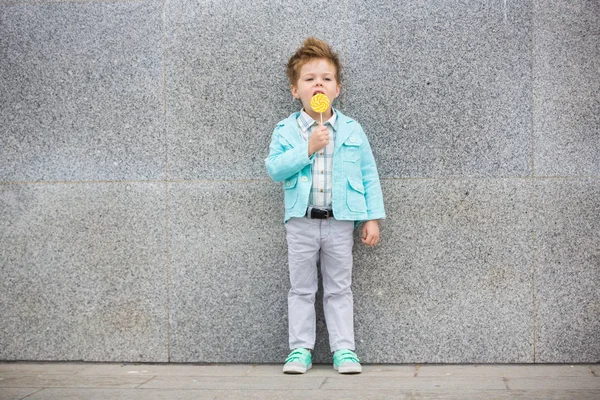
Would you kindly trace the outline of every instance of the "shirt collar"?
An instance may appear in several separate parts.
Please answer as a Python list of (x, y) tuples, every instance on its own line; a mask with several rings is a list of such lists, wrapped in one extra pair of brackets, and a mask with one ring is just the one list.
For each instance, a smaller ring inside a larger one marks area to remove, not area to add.
[[(298, 117), (298, 123), (300, 128), (303, 132), (307, 132), (309, 128), (313, 126), (317, 122), (311, 117), (302, 109)], [(337, 117), (336, 111), (332, 107), (332, 117), (323, 123), (325, 124), (330, 124), (335, 131), (335, 124)]]

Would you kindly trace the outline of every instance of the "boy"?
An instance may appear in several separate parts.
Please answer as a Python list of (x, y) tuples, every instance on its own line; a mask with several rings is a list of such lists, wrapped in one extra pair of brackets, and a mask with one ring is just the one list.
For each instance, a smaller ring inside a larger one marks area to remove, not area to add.
[(293, 96), (301, 101), (303, 108), (277, 124), (272, 136), (269, 156), (265, 161), (267, 170), (273, 181), (283, 181), (285, 204), (285, 223), (291, 288), (288, 295), (289, 335), (290, 354), (283, 367), (283, 373), (302, 374), (312, 367), (312, 352), (316, 338), (315, 296), (318, 287), (316, 263), (320, 259), (324, 293), (324, 309), (334, 367), (341, 374), (361, 373), (362, 369), (358, 358), (354, 352), (353, 300), (351, 288), (353, 233), (355, 222), (365, 221), (362, 231), (362, 241), (368, 246), (375, 246), (379, 240), (378, 219), (385, 218), (381, 189), (375, 162), (366, 136), (358, 123), (330, 106), (321, 116), (310, 108), (310, 99), (317, 93), (324, 93), (332, 102), (340, 93), (340, 60), (327, 43), (311, 37), (305, 40), (303, 44), (289, 60), (286, 71)]

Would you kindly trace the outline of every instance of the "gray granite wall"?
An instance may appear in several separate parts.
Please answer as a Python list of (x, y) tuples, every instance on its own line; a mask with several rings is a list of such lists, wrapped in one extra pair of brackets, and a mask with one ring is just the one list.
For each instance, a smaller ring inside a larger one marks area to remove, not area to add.
[[(43, 1), (0, 0), (0, 359), (187, 362), (281, 362), (287, 353), (286, 295), (288, 287), (281, 187), (267, 178), (263, 162), (274, 123), (298, 108), (288, 89), (283, 69), (289, 55), (310, 33), (333, 43), (344, 60), (343, 89), (337, 107), (360, 121), (369, 135), (380, 170), (388, 217), (382, 226), (382, 244), (371, 250), (356, 242), (354, 279), (357, 351), (365, 362), (513, 363), (600, 362), (600, 3), (594, 0), (462, 1), (209, 1), (205, 0)], [(329, 363), (323, 313), (319, 313), (316, 360)]]

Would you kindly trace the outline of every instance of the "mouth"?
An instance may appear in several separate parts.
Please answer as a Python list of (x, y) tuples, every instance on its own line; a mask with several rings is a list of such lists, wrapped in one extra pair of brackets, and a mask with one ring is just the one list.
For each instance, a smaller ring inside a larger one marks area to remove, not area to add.
[(324, 91), (320, 90), (316, 90), (313, 92), (313, 96), (319, 93), (321, 94), (325, 94)]

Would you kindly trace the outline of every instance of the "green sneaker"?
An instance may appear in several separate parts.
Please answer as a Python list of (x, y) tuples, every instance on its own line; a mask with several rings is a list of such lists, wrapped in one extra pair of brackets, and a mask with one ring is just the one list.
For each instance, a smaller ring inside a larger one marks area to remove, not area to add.
[(287, 374), (303, 374), (307, 372), (312, 366), (312, 355), (310, 351), (304, 348), (297, 348), (292, 351), (286, 359), (285, 364), (283, 368), (283, 372)]
[(352, 351), (348, 349), (340, 349), (335, 352), (333, 358), (333, 367), (341, 374), (358, 374), (362, 372), (362, 368), (358, 358), (356, 354)]

